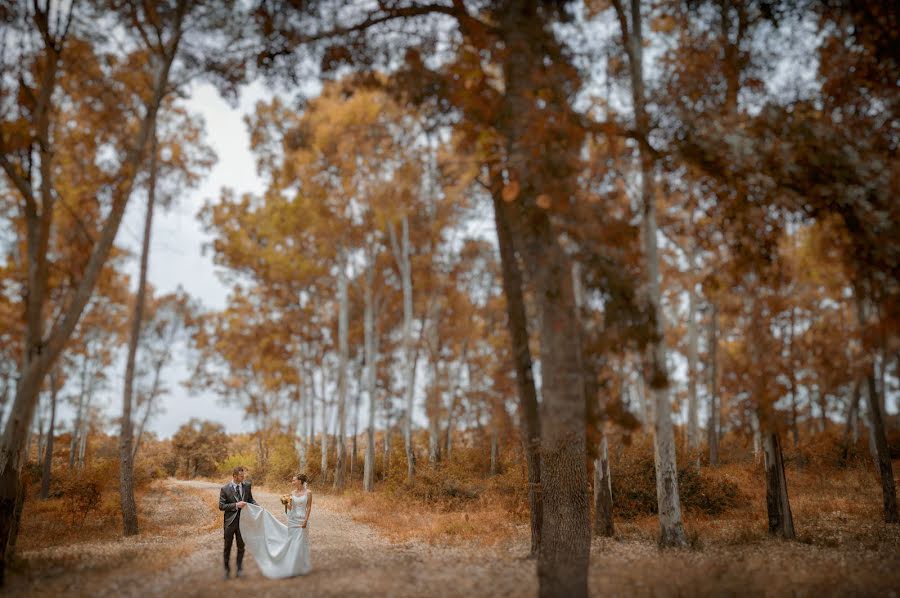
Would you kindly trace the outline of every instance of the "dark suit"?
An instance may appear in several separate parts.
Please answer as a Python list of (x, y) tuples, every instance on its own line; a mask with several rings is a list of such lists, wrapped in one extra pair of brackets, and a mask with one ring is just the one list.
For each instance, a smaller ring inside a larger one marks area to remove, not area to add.
[(239, 492), (234, 487), (233, 482), (229, 482), (221, 488), (219, 502), (219, 509), (224, 512), (224, 554), (224, 566), (227, 573), (230, 569), (229, 561), (232, 545), (236, 535), (237, 541), (237, 570), (241, 572), (245, 545), (241, 535), (239, 526), (241, 510), (235, 505), (242, 500), (248, 503), (257, 504), (252, 496), (251, 485), (243, 481)]

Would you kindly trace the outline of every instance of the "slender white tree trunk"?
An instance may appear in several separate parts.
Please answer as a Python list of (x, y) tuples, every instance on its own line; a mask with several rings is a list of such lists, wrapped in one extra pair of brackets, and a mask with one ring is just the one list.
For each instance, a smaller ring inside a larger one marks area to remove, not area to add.
[(699, 338), (697, 321), (698, 301), (695, 282), (693, 278), (696, 271), (696, 248), (692, 241), (689, 253), (690, 270), (691, 278), (689, 285), (689, 299), (687, 329), (688, 341), (688, 426), (687, 435), (689, 448), (695, 450), (700, 446), (699, 424), (698, 373), (697, 367)]
[(375, 337), (375, 304), (374, 297), (375, 257), (371, 254), (365, 277), (364, 306), (364, 337), (366, 369), (366, 386), (368, 398), (368, 408), (369, 418), (367, 430), (367, 442), (364, 465), (363, 487), (366, 492), (374, 491), (375, 447), (376, 392), (376, 383), (377, 341)]
[(412, 420), (414, 412), (415, 372), (416, 368), (415, 359), (415, 340), (413, 336), (413, 306), (409, 232), (408, 217), (404, 214), (401, 224), (401, 239), (398, 241), (393, 225), (389, 223), (389, 230), (393, 251), (400, 271), (403, 296), (403, 332), (404, 360), (406, 372), (405, 403), (406, 414), (404, 418), (403, 429), (404, 439), (407, 461), (407, 481), (412, 481), (415, 476), (415, 455), (412, 436)]
[(594, 501), (595, 511), (594, 534), (599, 536), (610, 537), (614, 536), (614, 525), (612, 515), (612, 500), (611, 477), (608, 453), (608, 441), (605, 433), (602, 433), (599, 455), (594, 462)]
[(339, 491), (344, 489), (345, 484), (344, 475), (346, 456), (346, 413), (349, 351), (348, 345), (349, 305), (347, 275), (346, 271), (347, 265), (342, 251), (338, 276), (339, 316), (338, 329), (339, 347), (338, 392), (337, 421), (338, 432), (336, 449), (337, 449), (334, 483), (334, 488)]
[[(649, 378), (648, 386), (655, 406), (654, 431), (654, 448), (656, 470), (658, 510), (660, 526), (660, 545), (665, 546), (686, 546), (687, 542), (681, 518), (673, 424), (672, 425), (663, 311), (661, 307), (661, 299), (654, 182), (654, 159), (642, 144), (638, 144), (641, 169), (641, 198), (644, 250), (649, 296), (656, 327), (656, 338), (649, 348), (649, 367), (644, 369)], [(630, 24), (621, 0), (613, 0), (629, 60), (633, 104), (636, 128), (645, 141), (650, 133), (649, 120), (646, 111), (642, 60), (643, 54), (642, 20), (640, 0), (630, 0)]]

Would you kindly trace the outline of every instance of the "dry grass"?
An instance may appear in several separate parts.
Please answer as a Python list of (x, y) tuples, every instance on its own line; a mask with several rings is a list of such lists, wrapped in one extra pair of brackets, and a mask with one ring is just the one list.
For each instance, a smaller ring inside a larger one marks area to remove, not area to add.
[[(720, 511), (699, 506), (685, 508), (685, 523), (691, 542), (690, 550), (658, 550), (656, 516), (635, 510), (616, 516), (616, 538), (593, 540), (589, 584), (593, 595), (675, 596), (764, 595), (896, 595), (900, 584), (900, 527), (881, 523), (881, 486), (869, 458), (838, 459), (834, 444), (825, 440), (788, 454), (786, 470), (798, 541), (786, 542), (767, 536), (763, 466), (735, 449), (730, 463), (702, 470), (703, 481), (694, 488), (701, 495), (707, 488), (734, 487), (737, 498)], [(521, 559), (528, 549), (528, 513), (522, 466), (504, 462), (501, 475), (486, 476), (485, 465), (460, 449), (452, 463), (433, 468), (422, 465), (412, 486), (403, 482), (402, 457), (395, 460), (401, 467), (373, 493), (363, 493), (356, 479), (342, 495), (331, 494), (329, 482), (318, 480), (312, 485), (320, 499), (314, 562), (324, 572), (341, 571), (341, 582), (358, 593), (408, 595), (438, 585), (433, 595), (462, 595), (459, 575), (480, 575), (467, 591), (479, 595), (529, 595), (537, 592), (534, 562)], [(222, 538), (215, 485), (200, 490), (188, 484), (152, 481), (138, 491), (142, 536), (121, 539), (115, 477), (81, 527), (69, 525), (69, 503), (64, 495), (44, 502), (28, 496), (19, 546), (20, 563), (12, 575), (22, 589), (61, 590), (88, 579), (112, 592), (166, 571), (169, 578), (177, 562), (177, 579), (193, 584), (199, 577), (211, 586), (192, 595), (215, 594)], [(253, 486), (268, 508), (277, 508), (277, 495), (285, 491), (285, 483)], [(613, 469), (613, 477), (647, 484), (642, 467)], [(290, 587), (273, 581), (264, 586), (275, 595), (290, 594)], [(319, 587), (331, 588), (334, 580), (328, 574)], [(646, 456), (624, 454), (635, 465)], [(410, 563), (415, 563), (416, 578), (407, 578)], [(639, 442), (621, 451), (644, 451)]]
[(433, 505), (403, 501), (399, 496), (382, 493), (366, 493), (356, 488), (332, 499), (356, 521), (373, 527), (393, 542), (400, 543), (414, 540), (436, 545), (459, 546), (493, 546), (513, 540), (521, 531), (522, 524), (510, 519), (508, 511), (493, 505), (489, 497), (480, 498), (464, 508), (449, 510), (437, 508)]

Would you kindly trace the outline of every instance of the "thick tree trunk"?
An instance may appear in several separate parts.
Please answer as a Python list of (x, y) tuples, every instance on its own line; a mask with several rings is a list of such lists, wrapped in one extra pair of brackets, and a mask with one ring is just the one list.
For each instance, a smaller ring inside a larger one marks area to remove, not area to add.
[(157, 139), (155, 130), (151, 132), (148, 194), (142, 244), (138, 287), (130, 325), (130, 333), (125, 373), (119, 446), (120, 466), (120, 496), (124, 535), (129, 536), (138, 534), (137, 509), (134, 494), (134, 472), (133, 423), (132, 419), (134, 375), (137, 349), (140, 337), (145, 302), (148, 266), (156, 192), (157, 166)]
[(607, 436), (603, 434), (601, 440), (599, 454), (594, 463), (594, 482), (593, 486), (595, 514), (594, 527), (594, 536), (614, 537), (614, 526), (612, 514), (613, 507)]
[(718, 336), (718, 314), (716, 304), (711, 304), (708, 341), (709, 345), (709, 416), (707, 428), (707, 441), (709, 453), (709, 465), (714, 466), (718, 465), (719, 455), (719, 448), (718, 444), (719, 434), (718, 389), (718, 367), (717, 358)]
[(408, 216), (404, 215), (401, 222), (401, 237), (398, 241), (393, 225), (389, 223), (389, 230), (393, 251), (400, 273), (403, 297), (403, 330), (404, 362), (406, 371), (405, 404), (406, 413), (403, 424), (403, 431), (407, 463), (407, 482), (413, 482), (415, 475), (415, 455), (412, 436), (412, 422), (414, 411), (415, 381), (416, 362), (415, 351), (415, 341), (412, 328), (413, 322), (412, 274), (411, 269)]
[(493, 194), (493, 202), (501, 265), (502, 278), (507, 314), (507, 326), (510, 337), (519, 398), (518, 407), (520, 426), (520, 434), (526, 461), (530, 513), (531, 543), (530, 553), (533, 557), (538, 555), (541, 542), (542, 514), (540, 447), (541, 433), (538, 402), (533, 373), (533, 364), (529, 342), (522, 276), (513, 242), (508, 213), (510, 209), (501, 199), (500, 190), (496, 189)]
[(768, 427), (764, 435), (765, 464), (766, 476), (766, 496), (769, 533), (788, 539), (795, 539), (795, 534), (792, 516), (787, 490), (782, 451), (778, 432), (772, 427)]
[(40, 494), (40, 498), (46, 500), (49, 496), (49, 490), (52, 474), (52, 464), (54, 444), (58, 392), (59, 388), (57, 371), (54, 369), (50, 375), (50, 407), (51, 411), (45, 449), (43, 458), (42, 475)]
[(340, 491), (344, 490), (345, 482), (344, 478), (346, 463), (346, 413), (349, 351), (348, 342), (349, 310), (348, 285), (346, 270), (346, 265), (342, 251), (338, 275), (339, 321), (338, 327), (339, 351), (337, 425), (338, 429), (336, 449), (336, 458), (334, 484), (334, 489)]

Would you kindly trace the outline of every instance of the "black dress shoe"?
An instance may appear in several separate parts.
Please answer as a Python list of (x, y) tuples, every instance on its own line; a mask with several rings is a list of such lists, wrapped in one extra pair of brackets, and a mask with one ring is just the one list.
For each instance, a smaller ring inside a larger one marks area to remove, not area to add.
[(236, 578), (239, 578), (243, 576), (243, 574), (241, 569), (238, 569), (236, 572)]
[(230, 571), (226, 570), (223, 575), (223, 579), (224, 581), (228, 581), (229, 577), (229, 572)]

